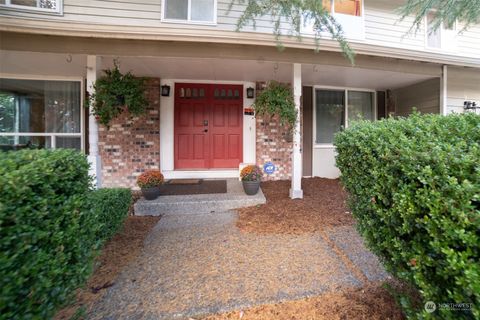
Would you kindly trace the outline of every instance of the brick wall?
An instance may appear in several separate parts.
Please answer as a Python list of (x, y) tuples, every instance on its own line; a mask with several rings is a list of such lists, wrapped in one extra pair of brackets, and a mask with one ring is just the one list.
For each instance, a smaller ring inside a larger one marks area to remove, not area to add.
[[(291, 179), (292, 164), (291, 159), (293, 144), (289, 136), (286, 128), (280, 124), (278, 117), (260, 117), (256, 116), (256, 158), (257, 164), (263, 168), (263, 165), (270, 160), (275, 165), (276, 169), (272, 175), (264, 175), (264, 180), (272, 180)], [(257, 96), (265, 87), (265, 82), (256, 82), (256, 90)]]
[(160, 146), (159, 123), (160, 103), (159, 105), (160, 93), (160, 79), (156, 78), (149, 78), (146, 84), (146, 94), (149, 104), (144, 115), (137, 117), (132, 117), (127, 113), (121, 114), (119, 118), (113, 120), (109, 129), (103, 126), (99, 127), (99, 150), (102, 162), (102, 185), (106, 187), (125, 187), (136, 188), (136, 179), (140, 173), (147, 169), (160, 169)]

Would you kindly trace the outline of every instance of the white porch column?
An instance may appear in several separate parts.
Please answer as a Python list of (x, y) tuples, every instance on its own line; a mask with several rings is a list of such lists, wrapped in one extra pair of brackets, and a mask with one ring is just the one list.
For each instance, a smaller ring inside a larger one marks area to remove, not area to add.
[(445, 115), (447, 115), (448, 111), (447, 102), (447, 75), (448, 77), (447, 69), (447, 65), (443, 65), (442, 68), (442, 73), (440, 87), (440, 114)]
[(297, 63), (293, 63), (293, 69), (292, 82), (295, 107), (297, 111), (297, 121), (294, 129), (293, 138), (292, 168), (292, 179), (290, 193), (290, 197), (293, 199), (299, 198), (303, 198), (303, 191), (301, 186), (302, 172), (302, 154), (301, 145), (300, 106), (300, 102), (302, 91), (301, 64)]
[[(94, 185), (97, 189), (101, 187), (101, 158), (99, 154), (98, 143), (98, 124), (96, 119), (94, 115), (90, 112), (88, 121), (89, 125), (89, 129), (88, 142), (89, 142), (88, 159), (90, 166), (89, 174), (94, 177)], [(95, 82), (101, 66), (101, 62), (100, 57), (93, 55), (87, 55), (87, 82), (86, 84), (89, 95), (92, 95), (94, 91), (93, 85)]]

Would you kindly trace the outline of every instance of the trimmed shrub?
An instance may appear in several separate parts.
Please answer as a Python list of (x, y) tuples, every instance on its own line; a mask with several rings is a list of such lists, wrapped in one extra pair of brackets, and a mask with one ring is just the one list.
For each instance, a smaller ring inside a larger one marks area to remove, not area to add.
[(0, 319), (47, 319), (52, 317), (57, 308), (70, 301), (76, 288), (82, 285), (91, 273), (94, 255), (101, 244), (118, 230), (127, 215), (131, 199), (130, 189), (103, 189), (91, 192), (91, 180), (88, 174), (88, 164), (84, 155), (72, 150), (24, 150), (15, 152), (0, 152)]
[[(437, 302), (437, 310), (430, 314), (423, 310), (415, 310), (407, 302), (403, 302), (407, 315), (422, 318), (465, 319), (480, 319), (480, 116), (471, 114), (442, 116), (413, 114), (410, 118), (390, 119), (374, 122), (358, 122), (334, 137), (338, 154), (336, 160), (341, 173), (341, 181), (349, 193), (349, 204), (358, 223), (358, 229), (365, 239), (368, 247), (379, 256), (388, 271), (416, 287), (425, 301)], [(470, 303), (472, 307), (465, 310), (449, 310), (438, 306), (443, 303)]]
[(48, 319), (57, 307), (70, 299), (71, 294), (86, 278), (91, 270), (91, 260), (95, 246), (96, 222), (93, 212), (89, 209), (88, 196), (91, 181), (88, 175), (88, 164), (84, 155), (74, 151), (64, 150), (55, 151), (39, 150), (24, 150), (15, 152), (0, 153), (0, 319)]
[(101, 189), (93, 191), (91, 197), (96, 214), (96, 218), (101, 226), (98, 231), (97, 238), (104, 242), (109, 239), (119, 230), (128, 214), (130, 205), (132, 201), (131, 189), (121, 188), (113, 188), (111, 189)]

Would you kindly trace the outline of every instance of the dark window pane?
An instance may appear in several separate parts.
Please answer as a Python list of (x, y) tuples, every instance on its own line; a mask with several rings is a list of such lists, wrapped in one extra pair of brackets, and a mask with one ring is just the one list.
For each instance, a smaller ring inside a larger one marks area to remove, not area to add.
[(56, 137), (56, 148), (62, 148), (75, 149), (80, 150), (81, 148), (81, 138), (79, 137)]
[(188, 0), (166, 0), (165, 3), (166, 8), (165, 9), (165, 18), (170, 19), (176, 19), (187, 20), (188, 18)]
[(345, 91), (323, 90), (316, 90), (316, 143), (326, 143), (330, 144), (333, 143), (333, 137), (335, 133), (339, 131), (344, 124), (345, 104)]

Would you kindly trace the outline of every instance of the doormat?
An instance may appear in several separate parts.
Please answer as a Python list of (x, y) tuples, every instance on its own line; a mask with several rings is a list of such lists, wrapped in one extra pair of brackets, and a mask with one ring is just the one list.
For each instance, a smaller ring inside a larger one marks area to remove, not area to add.
[(202, 181), (202, 179), (174, 179), (173, 180), (169, 180), (165, 183), (167, 184), (176, 185), (185, 185), (200, 184)]
[(173, 195), (183, 195), (204, 194), (208, 194), (227, 193), (227, 184), (226, 180), (198, 180), (198, 183), (183, 184), (173, 183), (168, 182), (164, 184), (160, 187), (160, 196)]

